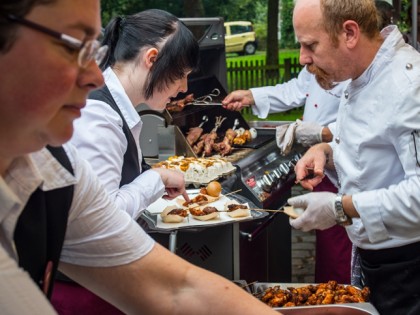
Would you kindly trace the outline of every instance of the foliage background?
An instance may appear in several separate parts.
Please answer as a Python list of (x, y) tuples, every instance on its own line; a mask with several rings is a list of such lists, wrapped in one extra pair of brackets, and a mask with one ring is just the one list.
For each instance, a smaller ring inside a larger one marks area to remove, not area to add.
[(144, 0), (140, 1), (136, 0), (101, 0), (103, 25), (107, 24), (111, 18), (120, 15), (130, 14), (151, 8), (156, 8), (166, 10), (179, 17), (186, 17), (186, 13), (185, 7), (197, 7), (201, 1), (204, 9), (201, 16), (205, 17), (222, 16), (226, 21), (243, 20), (248, 20), (258, 25), (265, 22), (266, 8), (267, 5), (266, 0)]

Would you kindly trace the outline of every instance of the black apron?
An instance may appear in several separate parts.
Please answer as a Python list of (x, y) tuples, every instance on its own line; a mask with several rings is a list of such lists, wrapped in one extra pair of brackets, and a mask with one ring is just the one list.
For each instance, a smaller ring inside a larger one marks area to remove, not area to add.
[[(134, 179), (140, 175), (140, 170), (138, 154), (137, 146), (134, 138), (129, 127), (116, 103), (106, 85), (104, 85), (101, 89), (93, 91), (89, 94), (89, 99), (93, 99), (102, 101), (106, 103), (118, 113), (122, 120), (123, 124), (122, 128), (124, 133), (127, 140), (127, 149), (124, 155), (124, 159), (121, 176), (120, 187), (126, 184), (131, 183)], [(143, 172), (151, 168), (145, 161), (144, 158), (142, 158), (142, 172)]]
[[(43, 191), (39, 188), (31, 195), (23, 211), (19, 217), (14, 234), (14, 240), (18, 256), (19, 266), (29, 273), (31, 277), (46, 295), (50, 298), (53, 286), (52, 280), (55, 276), (66, 232), (69, 210), (71, 206), (73, 198), (74, 187), (73, 185), (56, 189), (49, 191)], [(70, 161), (62, 147), (47, 147), (52, 154), (67, 170), (73, 174), (73, 170)]]
[[(139, 162), (137, 146), (134, 138), (128, 125), (110, 92), (105, 84), (101, 89), (95, 90), (90, 93), (88, 98), (105, 102), (107, 104), (118, 113), (122, 120), (123, 124), (122, 128), (125, 136), (127, 140), (127, 149), (124, 155), (124, 160), (122, 168), (121, 177), (119, 187), (130, 183), (141, 174)], [(69, 282), (73, 282), (70, 278), (59, 272), (58, 273), (56, 279), (62, 281)], [(151, 168), (142, 158), (142, 172), (143, 172)]]
[(415, 315), (420, 314), (420, 242), (404, 246), (380, 250), (367, 250), (359, 249), (361, 259), (362, 279), (362, 284), (369, 287), (371, 292), (371, 296), (370, 300), (377, 309), (381, 315)]

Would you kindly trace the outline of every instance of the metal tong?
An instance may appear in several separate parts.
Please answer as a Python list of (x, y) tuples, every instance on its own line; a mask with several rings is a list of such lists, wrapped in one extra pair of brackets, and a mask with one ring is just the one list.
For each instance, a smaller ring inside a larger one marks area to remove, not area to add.
[(212, 90), (212, 92), (206, 95), (197, 98), (192, 102), (187, 104), (190, 105), (197, 105), (201, 106), (212, 105), (223, 105), (221, 104), (223, 103), (214, 101), (213, 98), (219, 96), (221, 93), (219, 89), (217, 88), (216, 88)]

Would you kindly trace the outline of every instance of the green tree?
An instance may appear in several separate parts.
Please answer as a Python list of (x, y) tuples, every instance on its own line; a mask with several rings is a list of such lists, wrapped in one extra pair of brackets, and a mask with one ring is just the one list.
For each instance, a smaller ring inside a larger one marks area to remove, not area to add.
[(204, 6), (202, 0), (184, 0), (184, 10), (185, 16), (190, 17), (201, 17), (205, 16), (205, 11)]
[[(267, 13), (268, 20), (267, 23), (267, 40), (266, 61), (266, 65), (271, 66), (277, 66), (279, 62), (278, 49), (278, 22), (279, 4), (279, 0), (268, 0)], [(270, 77), (278, 76), (278, 71), (267, 71), (267, 75)]]
[(147, 9), (152, 8), (163, 9), (179, 17), (207, 17), (222, 16), (226, 21), (241, 20), (248, 20), (257, 23), (261, 18), (261, 6), (266, 7), (266, 0), (144, 0), (140, 1), (136, 0), (101, 0), (102, 10), (103, 25), (107, 24), (111, 18), (120, 15), (132, 14)]
[(294, 48), (298, 47), (296, 42), (292, 19), (293, 13), (294, 4), (293, 0), (281, 0), (282, 3), (281, 8), (281, 31), (280, 48)]

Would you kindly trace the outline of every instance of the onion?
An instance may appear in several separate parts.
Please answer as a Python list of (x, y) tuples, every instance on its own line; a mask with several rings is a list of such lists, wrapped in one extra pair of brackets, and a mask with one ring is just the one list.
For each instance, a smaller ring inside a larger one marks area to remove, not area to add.
[(219, 196), (221, 192), (222, 188), (220, 183), (216, 181), (213, 181), (209, 183), (206, 188), (207, 192), (208, 195), (214, 197), (219, 197)]

